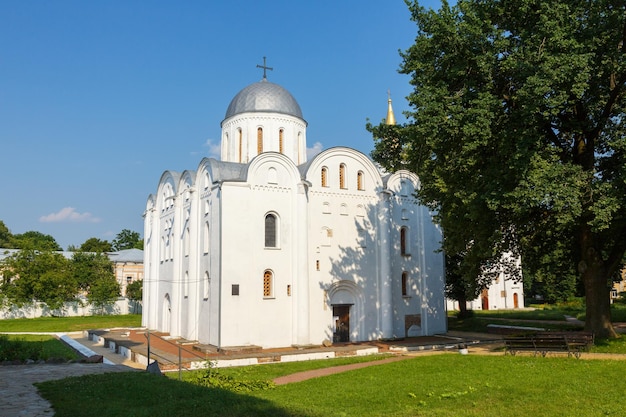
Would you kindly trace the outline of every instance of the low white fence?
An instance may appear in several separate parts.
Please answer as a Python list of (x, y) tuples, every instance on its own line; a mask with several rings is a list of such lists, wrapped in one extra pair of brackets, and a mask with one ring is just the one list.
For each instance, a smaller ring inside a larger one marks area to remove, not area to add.
[(128, 300), (127, 298), (120, 298), (114, 303), (102, 309), (86, 303), (72, 302), (66, 303), (63, 309), (52, 310), (42, 303), (35, 303), (31, 305), (21, 307), (11, 306), (6, 306), (0, 309), (0, 320), (7, 319), (48, 317), (52, 316), (59, 317), (87, 316), (98, 315), (114, 315), (141, 314), (142, 310), (141, 302)]

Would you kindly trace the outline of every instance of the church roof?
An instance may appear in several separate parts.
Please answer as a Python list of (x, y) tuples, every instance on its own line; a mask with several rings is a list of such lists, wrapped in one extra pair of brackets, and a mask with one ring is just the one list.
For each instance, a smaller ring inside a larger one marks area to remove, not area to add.
[(263, 80), (252, 84), (241, 90), (231, 101), (226, 112), (225, 119), (238, 114), (249, 112), (272, 112), (285, 114), (297, 117), (303, 119), (301, 108), (293, 96), (285, 89), (279, 85), (268, 81), (264, 78)]

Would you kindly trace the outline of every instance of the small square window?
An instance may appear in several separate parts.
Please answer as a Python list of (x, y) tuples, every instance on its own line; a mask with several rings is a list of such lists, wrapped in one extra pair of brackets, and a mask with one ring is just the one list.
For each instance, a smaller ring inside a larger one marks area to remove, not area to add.
[(232, 287), (232, 295), (234, 296), (238, 296), (239, 294), (239, 284), (233, 284)]

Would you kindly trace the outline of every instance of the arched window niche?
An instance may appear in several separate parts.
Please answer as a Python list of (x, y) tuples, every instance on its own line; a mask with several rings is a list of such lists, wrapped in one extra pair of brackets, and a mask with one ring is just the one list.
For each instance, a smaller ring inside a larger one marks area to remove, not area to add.
[(279, 226), (279, 219), (277, 213), (268, 213), (265, 217), (264, 225), (265, 231), (265, 237), (264, 241), (265, 245), (265, 248), (278, 248), (279, 246), (278, 236), (279, 236), (278, 230)]

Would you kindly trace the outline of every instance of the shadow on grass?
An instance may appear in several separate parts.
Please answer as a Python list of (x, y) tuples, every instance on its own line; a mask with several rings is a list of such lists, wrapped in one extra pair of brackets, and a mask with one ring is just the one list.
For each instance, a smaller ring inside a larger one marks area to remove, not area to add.
[(43, 397), (52, 403), (56, 417), (73, 416), (134, 416), (139, 417), (146, 416), (234, 416), (315, 417), (315, 415), (293, 410), (287, 410), (269, 401), (247, 394), (242, 394), (216, 388), (206, 388), (142, 372), (131, 372), (127, 373), (114, 373), (68, 378), (61, 380), (43, 382), (36, 385)]
[(32, 335), (9, 336), (5, 335), (0, 335), (0, 361), (18, 361), (23, 362), (27, 360), (37, 361), (42, 360), (56, 359), (60, 361), (75, 360), (79, 358), (79, 355), (63, 343), (52, 336)]

